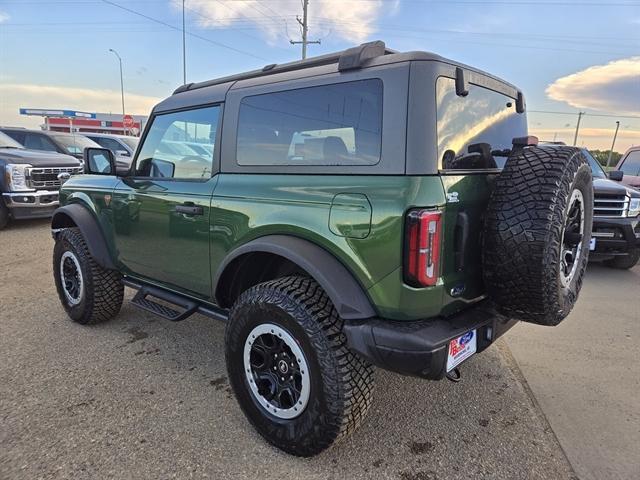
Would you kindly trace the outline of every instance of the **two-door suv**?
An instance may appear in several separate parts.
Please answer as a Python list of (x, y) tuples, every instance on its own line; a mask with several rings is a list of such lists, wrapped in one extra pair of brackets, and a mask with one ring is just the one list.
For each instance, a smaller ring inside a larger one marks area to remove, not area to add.
[[(226, 321), (225, 348), (228, 377), (242, 410), (261, 435), (283, 451), (302, 456), (315, 455), (357, 428), (372, 403), (373, 366), (428, 379), (459, 378), (458, 364), (486, 348), (519, 320), (554, 326), (568, 314), (578, 297), (587, 260), (592, 226), (593, 192), (591, 171), (579, 148), (536, 146), (536, 138), (527, 136), (524, 95), (515, 87), (481, 71), (425, 52), (398, 53), (378, 41), (340, 52), (181, 87), (154, 108), (128, 174), (118, 173), (110, 150), (86, 149), (86, 174), (64, 184), (60, 207), (52, 220), (54, 277), (61, 302), (72, 320), (85, 325), (109, 320), (120, 311), (125, 285), (137, 290), (133, 304), (175, 322), (197, 313)], [(193, 142), (214, 146), (212, 154), (179, 147)]]

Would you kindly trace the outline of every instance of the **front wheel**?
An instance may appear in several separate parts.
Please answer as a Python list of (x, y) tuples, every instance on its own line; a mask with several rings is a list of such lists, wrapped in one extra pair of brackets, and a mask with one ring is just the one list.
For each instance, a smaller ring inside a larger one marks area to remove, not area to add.
[(243, 293), (231, 309), (226, 334), (226, 361), (230, 382), (240, 405), (248, 419), (265, 439), (283, 451), (298, 456), (311, 456), (321, 452), (356, 429), (370, 407), (373, 387), (373, 367), (348, 349), (342, 329), (343, 322), (322, 288), (312, 279), (299, 276), (291, 276), (260, 284)]
[(1, 196), (0, 197), (0, 230), (4, 229), (8, 224), (9, 222), (9, 211), (5, 204), (5, 203)]
[(53, 265), (54, 279), (60, 300), (67, 313), (72, 320), (81, 324), (95, 324), (107, 321), (117, 315), (123, 302), (124, 290), (120, 274), (116, 271), (104, 269), (93, 260), (79, 228), (66, 228), (59, 233), (54, 247), (53, 258)]
[(640, 260), (640, 248), (636, 248), (629, 251), (627, 255), (620, 255), (616, 256), (612, 259), (604, 261), (604, 264), (609, 267), (619, 269), (630, 269), (634, 267)]

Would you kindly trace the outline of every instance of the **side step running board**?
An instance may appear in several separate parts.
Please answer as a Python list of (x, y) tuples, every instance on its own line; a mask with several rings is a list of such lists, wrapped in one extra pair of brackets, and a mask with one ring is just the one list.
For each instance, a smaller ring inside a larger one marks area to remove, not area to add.
[[(124, 278), (123, 282), (125, 286), (138, 290), (131, 303), (141, 309), (149, 312), (171, 321), (180, 321), (186, 319), (196, 312), (212, 318), (223, 321), (227, 321), (228, 316), (227, 311), (216, 307), (204, 304), (191, 298), (150, 285)], [(178, 308), (175, 309), (153, 300), (153, 297)]]

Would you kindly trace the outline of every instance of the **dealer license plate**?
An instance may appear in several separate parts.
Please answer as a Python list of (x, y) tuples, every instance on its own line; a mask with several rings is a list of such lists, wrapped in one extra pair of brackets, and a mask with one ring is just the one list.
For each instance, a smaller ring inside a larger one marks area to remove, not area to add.
[(451, 371), (455, 367), (471, 356), (476, 353), (477, 343), (477, 335), (476, 330), (472, 330), (450, 341), (447, 362), (447, 372)]
[(596, 247), (596, 238), (594, 237), (593, 236), (590, 240), (589, 246), (589, 250), (592, 251), (594, 251)]

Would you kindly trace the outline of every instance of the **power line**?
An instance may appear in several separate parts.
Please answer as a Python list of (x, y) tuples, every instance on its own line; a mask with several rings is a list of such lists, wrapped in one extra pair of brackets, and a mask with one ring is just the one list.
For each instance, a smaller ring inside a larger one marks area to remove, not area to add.
[[(182, 32), (182, 29), (174, 26), (168, 23), (137, 11), (108, 0), (101, 0), (102, 2), (129, 12), (177, 31)], [(191, 32), (186, 32), (186, 34), (192, 37), (197, 38), (217, 46), (231, 50), (258, 59), (267, 61), (267, 59), (253, 54), (213, 40)]]
[(302, 60), (306, 59), (307, 47), (308, 44), (319, 44), (322, 42), (320, 40), (310, 41), (308, 39), (308, 6), (309, 0), (302, 0), (303, 4), (303, 18), (301, 21), (299, 17), (296, 17), (297, 22), (300, 24), (302, 31), (302, 40), (300, 41), (288, 40), (292, 45), (297, 44), (302, 44)]
[[(599, 117), (616, 118), (636, 119), (640, 119), (640, 116), (628, 115), (606, 114), (588, 113), (582, 112), (582, 115), (587, 116)], [(551, 114), (564, 115), (576, 116), (579, 112), (550, 111), (544, 110), (535, 110), (527, 109), (527, 112), (532, 113)]]

